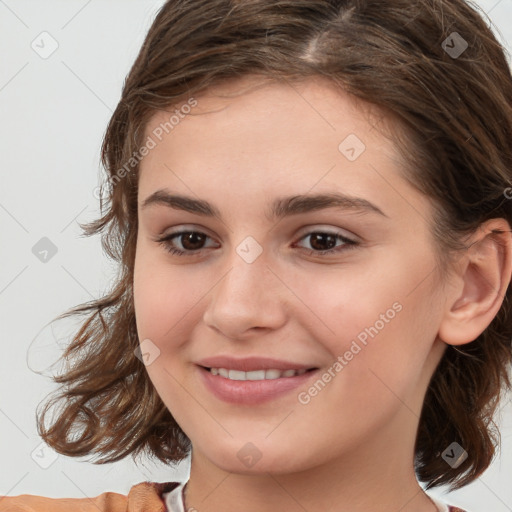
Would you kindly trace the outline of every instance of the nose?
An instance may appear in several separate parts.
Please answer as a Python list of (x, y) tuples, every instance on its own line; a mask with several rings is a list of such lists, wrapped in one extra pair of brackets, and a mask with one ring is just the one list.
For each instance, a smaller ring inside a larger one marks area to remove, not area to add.
[(249, 338), (254, 335), (261, 336), (262, 332), (278, 329), (286, 322), (287, 304), (291, 294), (264, 258), (261, 257), (251, 263), (246, 262), (236, 254), (230, 259), (223, 276), (208, 295), (209, 301), (203, 316), (204, 323), (228, 338), (238, 340)]

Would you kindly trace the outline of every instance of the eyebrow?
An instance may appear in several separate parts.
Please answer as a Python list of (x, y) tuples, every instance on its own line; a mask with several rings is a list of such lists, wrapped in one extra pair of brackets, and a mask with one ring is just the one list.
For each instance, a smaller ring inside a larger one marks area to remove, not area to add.
[[(288, 216), (331, 208), (351, 210), (361, 213), (374, 213), (389, 218), (381, 209), (366, 199), (338, 193), (314, 194), (316, 195), (307, 194), (278, 198), (271, 204), (266, 216), (270, 222)], [(153, 193), (142, 202), (141, 209), (145, 209), (151, 205), (160, 205), (208, 217), (215, 217), (222, 219), (220, 211), (214, 206), (206, 201), (181, 195), (171, 194), (164, 188)]]

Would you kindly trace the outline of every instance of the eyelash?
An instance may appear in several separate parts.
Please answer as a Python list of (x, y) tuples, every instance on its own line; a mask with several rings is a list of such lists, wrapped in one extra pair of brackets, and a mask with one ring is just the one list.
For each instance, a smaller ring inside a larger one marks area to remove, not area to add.
[[(323, 231), (320, 230), (307, 233), (300, 238), (299, 241), (316, 234), (320, 234), (334, 236), (336, 240), (342, 241), (345, 245), (322, 251), (317, 251), (309, 249), (304, 249), (308, 255), (313, 256), (332, 254), (352, 249), (359, 245), (360, 243), (343, 236), (338, 233), (332, 233), (328, 231)], [(200, 231), (190, 230), (183, 230), (165, 236), (156, 240), (160, 244), (164, 247), (165, 250), (173, 255), (180, 256), (199, 256), (204, 249), (198, 249), (194, 251), (185, 251), (178, 249), (171, 244), (173, 239), (185, 234), (198, 234), (205, 235), (209, 238), (206, 234)]]

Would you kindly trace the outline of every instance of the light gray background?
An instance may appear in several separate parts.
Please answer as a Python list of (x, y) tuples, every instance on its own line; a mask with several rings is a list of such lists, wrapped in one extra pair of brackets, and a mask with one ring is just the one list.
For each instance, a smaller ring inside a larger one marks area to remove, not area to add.
[[(35, 424), (35, 408), (54, 387), (44, 370), (59, 355), (59, 341), (73, 330), (71, 323), (49, 324), (56, 316), (71, 307), (100, 296), (108, 287), (115, 269), (102, 252), (99, 238), (83, 238), (77, 223), (94, 220), (99, 215), (99, 203), (93, 193), (100, 180), (99, 149), (110, 116), (118, 101), (123, 82), (162, 0), (0, 0), (0, 116), (1, 163), (0, 210), (1, 245), (0, 260), (0, 324), (3, 355), (0, 362), (0, 495), (36, 494), (52, 497), (91, 497), (107, 490), (126, 493), (131, 485), (143, 480), (166, 481), (188, 479), (189, 460), (175, 468), (149, 462), (136, 466), (130, 458), (115, 464), (100, 465), (59, 455), (41, 447)], [(507, 396), (496, 419), (501, 431), (502, 451), (489, 469), (477, 481), (461, 490), (448, 494), (441, 488), (429, 492), (474, 512), (512, 512), (512, 404)], [(511, 52), (512, 40), (512, 0), (482, 0), (477, 3), (489, 14), (498, 37)], [(33, 254), (32, 248), (44, 236), (57, 247), (57, 253), (44, 264)], [(56, 52), (44, 59), (30, 46), (34, 40), (42, 52), (51, 48), (50, 36), (39, 36), (46, 30), (58, 44)]]

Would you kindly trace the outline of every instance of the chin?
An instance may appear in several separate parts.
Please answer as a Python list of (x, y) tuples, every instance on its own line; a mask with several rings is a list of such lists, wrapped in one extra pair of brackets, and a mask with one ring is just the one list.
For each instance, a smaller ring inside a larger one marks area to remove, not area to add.
[(229, 445), (213, 447), (209, 445), (205, 455), (217, 467), (227, 472), (246, 475), (269, 474), (284, 474), (303, 471), (311, 464), (311, 459), (301, 449), (291, 446), (275, 446), (267, 439), (265, 443), (256, 441), (254, 442), (231, 439)]

